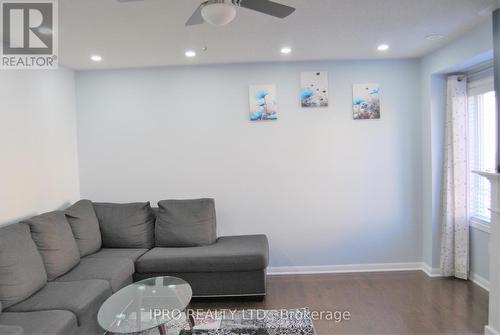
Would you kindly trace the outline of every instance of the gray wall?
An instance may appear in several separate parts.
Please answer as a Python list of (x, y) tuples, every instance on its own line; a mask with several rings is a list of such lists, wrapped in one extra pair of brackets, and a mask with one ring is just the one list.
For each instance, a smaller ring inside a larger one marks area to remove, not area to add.
[(76, 136), (75, 90), (73, 71), (62, 69), (47, 71), (0, 71), (0, 224), (4, 224), (14, 222), (21, 218), (58, 208), (79, 199), (79, 183)]
[[(77, 73), (77, 99), (80, 172), (82, 197), (100, 201), (156, 201), (169, 198), (215, 197), (217, 202), (219, 234), (267, 233), (271, 241), (271, 266), (334, 265), (368, 263), (420, 262), (422, 253), (420, 172), (420, 153), (419, 61), (386, 61), (350, 61), (204, 66), (85, 72)], [(299, 73), (313, 70), (329, 70), (331, 106), (327, 109), (304, 110), (299, 107)], [(252, 123), (248, 121), (248, 84), (277, 83), (280, 114), (278, 122)], [(382, 89), (382, 119), (375, 121), (353, 121), (351, 108), (352, 83), (379, 82)]]

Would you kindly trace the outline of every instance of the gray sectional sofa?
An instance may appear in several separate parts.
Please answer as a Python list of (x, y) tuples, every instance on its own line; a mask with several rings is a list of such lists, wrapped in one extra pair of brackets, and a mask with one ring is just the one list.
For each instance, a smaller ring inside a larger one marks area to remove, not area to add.
[(114, 204), (110, 203), (93, 203), (88, 200), (81, 200), (64, 211), (56, 211), (36, 216), (20, 223), (0, 228), (0, 334), (103, 334), (102, 330), (97, 323), (97, 313), (103, 302), (115, 292), (136, 280), (158, 276), (170, 275), (182, 278), (191, 284), (194, 297), (231, 296), (264, 296), (266, 292), (265, 280), (268, 261), (268, 242), (265, 235), (231, 236), (216, 238), (215, 208), (213, 199), (160, 201), (157, 209), (151, 208), (149, 203)]

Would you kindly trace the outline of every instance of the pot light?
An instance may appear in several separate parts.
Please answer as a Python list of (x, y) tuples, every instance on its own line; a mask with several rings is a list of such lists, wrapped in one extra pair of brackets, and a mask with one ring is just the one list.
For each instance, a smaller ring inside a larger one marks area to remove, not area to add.
[(99, 62), (102, 61), (102, 57), (99, 55), (91, 55), (90, 59), (95, 62)]
[(431, 41), (439, 40), (445, 37), (443, 34), (430, 34), (426, 36), (425, 35), (425, 39)]
[(185, 56), (189, 58), (192, 58), (196, 56), (196, 52), (192, 50), (189, 50), (185, 52)]
[(389, 45), (385, 44), (382, 44), (378, 46), (377, 49), (379, 51), (387, 51), (389, 49)]
[(290, 54), (292, 51), (293, 50), (289, 47), (284, 47), (281, 49), (281, 53), (284, 54)]
[(202, 6), (201, 14), (204, 20), (209, 23), (213, 25), (220, 26), (225, 25), (233, 21), (236, 16), (236, 6), (232, 4), (226, 3), (210, 3)]

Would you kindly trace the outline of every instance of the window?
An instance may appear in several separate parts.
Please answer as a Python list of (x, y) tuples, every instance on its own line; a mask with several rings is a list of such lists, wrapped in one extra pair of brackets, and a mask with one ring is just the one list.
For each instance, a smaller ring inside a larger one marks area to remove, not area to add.
[(489, 67), (488, 69), (472, 74), (468, 75), (468, 106), (469, 128), (468, 134), (469, 150), (468, 160), (469, 168), (469, 214), (472, 219), (481, 222), (489, 223), (491, 219), (489, 208), (491, 199), (491, 189), (490, 184), (485, 178), (473, 173), (471, 171), (494, 169), (495, 165), (496, 120), (496, 108), (495, 93), (493, 90), (493, 76), (492, 71)]

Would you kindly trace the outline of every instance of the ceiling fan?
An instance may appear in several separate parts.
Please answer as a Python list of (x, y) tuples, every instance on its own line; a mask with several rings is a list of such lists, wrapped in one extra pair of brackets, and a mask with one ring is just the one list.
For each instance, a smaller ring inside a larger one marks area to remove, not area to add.
[(186, 23), (186, 26), (198, 25), (207, 22), (214, 25), (221, 26), (230, 23), (236, 16), (236, 8), (241, 7), (253, 10), (265, 14), (280, 18), (285, 18), (294, 12), (295, 8), (281, 4), (268, 0), (209, 0), (202, 3), (196, 10)]
[[(268, 0), (207, 0), (200, 4), (193, 14), (188, 20), (185, 25), (190, 26), (202, 24), (205, 22), (218, 26), (225, 25), (233, 21), (236, 16), (236, 11), (237, 7), (242, 7), (282, 19), (288, 16), (294, 12), (295, 8), (272, 1)], [(116, 0), (119, 2), (128, 2), (137, 1), (139, 0)]]

